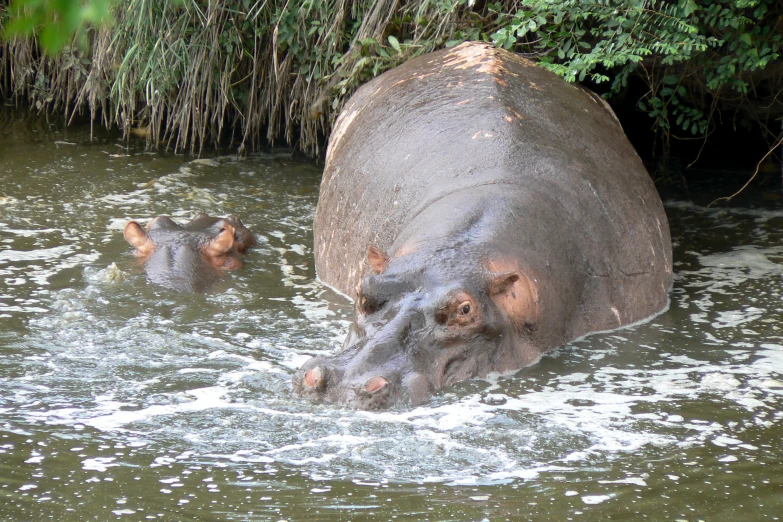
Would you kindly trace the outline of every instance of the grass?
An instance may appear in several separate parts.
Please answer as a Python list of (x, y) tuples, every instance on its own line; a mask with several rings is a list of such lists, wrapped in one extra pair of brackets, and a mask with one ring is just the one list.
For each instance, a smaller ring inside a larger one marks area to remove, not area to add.
[(36, 38), (14, 38), (0, 44), (0, 94), (5, 98), (27, 103), (40, 112), (64, 111), (69, 119), (78, 114), (88, 113), (94, 123), (119, 127), (126, 136), (142, 136), (152, 148), (160, 147), (200, 154), (205, 146), (219, 147), (228, 144), (240, 153), (282, 140), (311, 154), (319, 154), (340, 109), (359, 84), (409, 58), (468, 36), (458, 29), (476, 15), (458, 0), (422, 0), (414, 3), (401, 0), (358, 1), (338, 0), (232, 0), (227, 2), (132, 0), (114, 4), (113, 27), (88, 30), (88, 51), (74, 42), (52, 57), (39, 52)]

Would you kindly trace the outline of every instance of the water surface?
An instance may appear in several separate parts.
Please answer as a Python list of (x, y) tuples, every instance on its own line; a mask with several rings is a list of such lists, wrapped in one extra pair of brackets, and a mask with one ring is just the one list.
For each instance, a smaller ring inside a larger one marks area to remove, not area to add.
[[(337, 351), (350, 321), (351, 303), (314, 281), (311, 228), (321, 168), (282, 151), (239, 159), (225, 155), (200, 159), (146, 151), (106, 136), (90, 142), (88, 128), (64, 130), (26, 118), (6, 117), (0, 127), (0, 518), (11, 520), (159, 519), (194, 520), (421, 520), (586, 519), (779, 520), (783, 513), (783, 299), (783, 211), (772, 208), (709, 209), (677, 199), (666, 202), (675, 245), (675, 279), (669, 310), (645, 324), (582, 339), (545, 356), (539, 364), (512, 374), (467, 382), (444, 390), (422, 407), (367, 413), (305, 402), (290, 395), (291, 374), (309, 357)], [(121, 234), (126, 221), (166, 214), (183, 222), (199, 212), (238, 215), (259, 239), (242, 267), (205, 295), (183, 295), (149, 285)]]

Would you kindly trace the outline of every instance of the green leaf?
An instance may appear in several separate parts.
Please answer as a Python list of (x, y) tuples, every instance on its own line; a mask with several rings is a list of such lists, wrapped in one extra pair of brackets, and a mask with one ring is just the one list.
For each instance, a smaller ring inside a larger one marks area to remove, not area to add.
[(679, 2), (679, 6), (682, 10), (684, 16), (687, 17), (689, 16), (699, 8), (695, 1), (691, 0), (682, 0)]
[(398, 53), (401, 53), (401, 48), (398, 39), (392, 35), (389, 35), (387, 38), (389, 43), (394, 50)]
[(680, 81), (680, 77), (676, 75), (669, 75), (665, 77), (664, 76), (663, 82), (664, 84), (671, 85), (675, 85), (679, 83)]

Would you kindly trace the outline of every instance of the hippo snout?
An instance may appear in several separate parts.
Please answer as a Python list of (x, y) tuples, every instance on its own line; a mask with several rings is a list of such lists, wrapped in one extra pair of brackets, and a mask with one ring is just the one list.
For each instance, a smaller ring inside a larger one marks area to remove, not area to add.
[(367, 410), (384, 409), (400, 402), (419, 404), (429, 397), (428, 387), (423, 376), (402, 378), (398, 375), (367, 374), (346, 376), (345, 372), (334, 367), (329, 359), (316, 357), (306, 362), (295, 374), (293, 380), (293, 388), (295, 393), (314, 402), (340, 403), (359, 409)]
[(333, 370), (323, 363), (322, 359), (317, 357), (309, 360), (295, 373), (293, 380), (293, 388), (295, 393), (300, 396), (309, 398), (314, 401), (321, 402), (326, 394), (327, 390), (327, 384), (335, 380), (333, 374)]
[(314, 392), (321, 392), (325, 389), (327, 373), (323, 367), (317, 366), (304, 372), (303, 381), (303, 385), (305, 388)]

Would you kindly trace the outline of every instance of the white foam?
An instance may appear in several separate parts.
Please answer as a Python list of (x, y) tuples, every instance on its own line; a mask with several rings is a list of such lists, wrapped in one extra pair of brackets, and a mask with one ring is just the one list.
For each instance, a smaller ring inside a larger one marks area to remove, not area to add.
[(102, 431), (109, 431), (119, 429), (133, 423), (146, 421), (158, 417), (183, 414), (214, 409), (248, 409), (250, 406), (229, 402), (223, 398), (227, 390), (223, 387), (208, 387), (189, 391), (185, 394), (196, 398), (193, 401), (169, 405), (155, 405), (133, 411), (115, 411), (109, 414), (88, 419), (82, 422)]
[(604, 502), (611, 499), (614, 495), (588, 495), (580, 497), (585, 504), (592, 505), (596, 505)]
[(25, 251), (14, 250), (10, 249), (0, 250), (0, 264), (7, 263), (15, 263), (33, 261), (46, 261), (59, 259), (75, 251), (75, 247), (68, 245), (62, 245), (60, 246), (45, 248), (38, 248), (33, 250)]
[(82, 460), (82, 468), (86, 471), (92, 471), (105, 472), (111, 467), (119, 466), (119, 464), (115, 462), (116, 458), (114, 457), (97, 457), (95, 458), (90, 458)]

